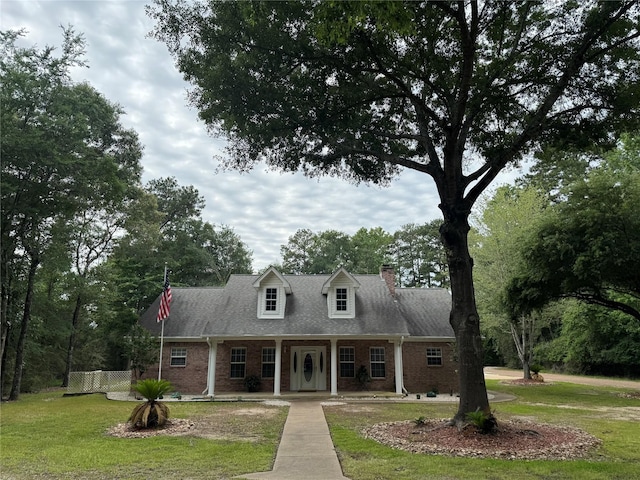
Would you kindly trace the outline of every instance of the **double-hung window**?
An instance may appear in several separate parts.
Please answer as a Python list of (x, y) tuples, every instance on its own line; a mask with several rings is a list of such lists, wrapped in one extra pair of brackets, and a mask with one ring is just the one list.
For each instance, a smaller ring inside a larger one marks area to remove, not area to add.
[(336, 312), (346, 312), (348, 309), (348, 292), (347, 288), (343, 288), (339, 287), (340, 288), (336, 288)]
[(277, 288), (267, 287), (265, 293), (265, 312), (277, 312)]
[(353, 378), (355, 375), (355, 347), (339, 347), (339, 355), (340, 377), (346, 377)]
[(427, 366), (442, 366), (442, 348), (427, 348), (426, 351), (427, 362)]
[(262, 352), (262, 378), (274, 378), (275, 374), (275, 347), (263, 347)]
[(370, 347), (370, 374), (371, 378), (385, 378), (385, 347)]
[(231, 348), (230, 371), (230, 378), (245, 378), (246, 358), (246, 347), (237, 347), (235, 348)]
[(172, 347), (171, 350), (170, 366), (186, 366), (187, 349), (183, 347)]

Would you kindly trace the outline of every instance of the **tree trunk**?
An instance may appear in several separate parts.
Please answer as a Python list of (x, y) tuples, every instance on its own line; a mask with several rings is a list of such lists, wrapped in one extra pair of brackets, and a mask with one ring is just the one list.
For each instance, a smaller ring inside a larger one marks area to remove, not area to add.
[(72, 324), (67, 353), (65, 373), (63, 378), (62, 387), (68, 387), (71, 370), (72, 366), (74, 350), (77, 333), (77, 326), (79, 322), (79, 319), (82, 306), (82, 302), (81, 295), (78, 295), (76, 301), (72, 319)]
[(7, 369), (6, 360), (8, 356), (6, 350), (8, 340), (11, 329), (10, 320), (9, 322), (11, 307), (11, 294), (12, 284), (8, 269), (9, 257), (3, 249), (0, 270), (0, 280), (1, 284), (0, 291), (0, 399), (3, 398), (5, 374)]
[(0, 399), (3, 398), (4, 388), (4, 383), (7, 366), (6, 364), (7, 356), (7, 352), (6, 347), (11, 329), (8, 319), (9, 311), (8, 292), (6, 292), (4, 282), (2, 288), (2, 307), (1, 305), (2, 312), (0, 322)]
[(26, 337), (29, 324), (33, 295), (36, 271), (39, 264), (39, 257), (36, 255), (31, 257), (24, 308), (22, 323), (16, 349), (16, 354), (14, 375), (12, 384), (12, 388), (9, 395), (9, 400), (18, 400), (20, 393), (21, 383), (23, 371), (24, 356), (24, 352), (26, 341)]
[(453, 419), (457, 425), (461, 425), (466, 419), (466, 414), (475, 411), (482, 411), (487, 414), (491, 414), (483, 371), (484, 358), (480, 330), (479, 316), (477, 311), (472, 273), (473, 263), (469, 253), (468, 242), (468, 233), (470, 228), (468, 222), (468, 216), (462, 215), (448, 219), (445, 211), (445, 221), (441, 228), (441, 237), (447, 251), (450, 273), (452, 300), (452, 309), (450, 315), (450, 323), (455, 333), (458, 357), (459, 387), (460, 400), (458, 411)]
[(8, 350), (5, 348), (2, 353), (1, 363), (0, 368), (0, 399), (4, 398), (4, 385), (7, 371), (8, 367)]
[(531, 379), (530, 367), (533, 354), (533, 334), (534, 322), (532, 318), (521, 315), (521, 334), (518, 330), (514, 322), (509, 323), (512, 336), (518, 355), (523, 367), (523, 379)]

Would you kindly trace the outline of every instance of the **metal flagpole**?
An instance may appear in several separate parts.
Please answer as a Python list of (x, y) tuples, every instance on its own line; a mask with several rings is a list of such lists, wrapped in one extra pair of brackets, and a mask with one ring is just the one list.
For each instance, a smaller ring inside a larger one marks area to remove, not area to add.
[(161, 380), (162, 368), (163, 348), (164, 325), (164, 320), (162, 320), (161, 333), (160, 352), (159, 363), (158, 376), (158, 380)]
[[(159, 360), (158, 377), (158, 381), (162, 380), (161, 379), (162, 370), (163, 348), (164, 325), (166, 319), (161, 319), (161, 334), (160, 351)], [(165, 295), (165, 289), (167, 278), (167, 265), (165, 262), (164, 273), (163, 290), (162, 295)], [(162, 303), (162, 298), (161, 301)]]

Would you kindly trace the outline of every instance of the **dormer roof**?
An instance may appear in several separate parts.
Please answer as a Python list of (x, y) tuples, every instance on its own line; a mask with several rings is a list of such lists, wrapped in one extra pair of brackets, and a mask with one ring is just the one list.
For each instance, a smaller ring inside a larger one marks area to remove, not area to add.
[(286, 279), (275, 267), (271, 266), (261, 275), (253, 282), (253, 287), (258, 289), (265, 283), (272, 283), (274, 278), (282, 285), (287, 295), (292, 293), (291, 285)]
[(353, 275), (348, 272), (344, 267), (341, 267), (333, 273), (324, 283), (322, 286), (322, 294), (327, 295), (331, 287), (338, 283), (342, 285), (347, 284), (353, 288), (356, 289), (360, 287), (360, 284)]

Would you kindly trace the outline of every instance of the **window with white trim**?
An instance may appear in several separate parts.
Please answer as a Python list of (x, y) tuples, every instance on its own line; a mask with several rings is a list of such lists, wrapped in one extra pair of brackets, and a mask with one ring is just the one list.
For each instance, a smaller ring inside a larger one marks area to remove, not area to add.
[(277, 312), (277, 288), (269, 287), (265, 291), (265, 312)]
[(322, 286), (322, 294), (326, 295), (327, 307), (327, 311), (329, 318), (355, 318), (356, 314), (356, 291), (360, 285), (358, 281), (342, 267), (341, 267), (326, 280)]
[(230, 370), (230, 378), (245, 378), (246, 360), (246, 347), (236, 347), (231, 349)]
[(355, 289), (348, 286), (340, 286), (338, 287), (334, 287), (329, 290), (327, 299), (329, 311), (329, 316), (332, 318), (353, 318), (355, 315)]
[(385, 362), (385, 347), (370, 347), (370, 374), (371, 378), (384, 378), (386, 373)]
[(442, 348), (427, 348), (426, 350), (427, 366), (442, 366)]
[(262, 352), (262, 378), (274, 378), (275, 374), (275, 361), (276, 351), (275, 347), (263, 347)]
[(346, 377), (351, 378), (355, 377), (355, 347), (339, 347), (339, 359), (340, 377)]
[(187, 349), (184, 347), (172, 347), (171, 350), (170, 366), (174, 367), (177, 366), (186, 366)]
[(284, 313), (286, 301), (285, 289), (278, 285), (269, 285), (267, 286), (262, 286), (258, 292), (258, 302), (257, 304), (258, 310), (257, 314), (259, 318), (284, 318)]

